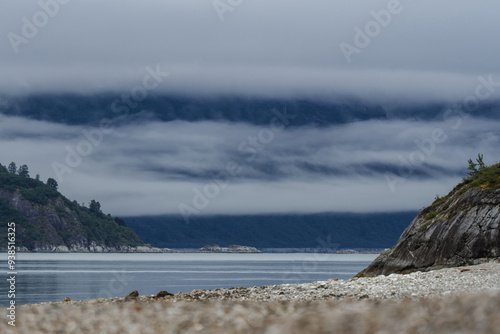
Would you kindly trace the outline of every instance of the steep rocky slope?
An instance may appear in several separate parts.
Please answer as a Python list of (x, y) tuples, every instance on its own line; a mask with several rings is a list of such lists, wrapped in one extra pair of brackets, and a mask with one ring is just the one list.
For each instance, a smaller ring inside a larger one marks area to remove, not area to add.
[(3, 232), (0, 237), (0, 250), (5, 250), (7, 246), (7, 222), (16, 222), (16, 245), (19, 250), (38, 251), (70, 251), (93, 252), (128, 251), (147, 251), (148, 249), (131, 229), (126, 226), (122, 220), (79, 205), (76, 201), (71, 201), (64, 197), (54, 188), (49, 186), (38, 180), (11, 174), (2, 169), (0, 173), (0, 228)]
[(376, 258), (372, 264), (357, 276), (371, 276), (394, 273), (406, 273), (419, 270), (429, 270), (445, 267), (460, 266), (484, 262), (500, 258), (500, 163), (486, 168), (479, 173), (463, 181), (445, 197), (436, 199), (434, 203), (420, 212), (410, 225), (403, 233), (396, 245)]

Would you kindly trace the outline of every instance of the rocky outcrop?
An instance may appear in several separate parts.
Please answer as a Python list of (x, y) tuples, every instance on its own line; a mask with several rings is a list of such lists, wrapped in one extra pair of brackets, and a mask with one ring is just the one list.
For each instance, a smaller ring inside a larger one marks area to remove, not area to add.
[(369, 267), (362, 271), (356, 276), (371, 276), (394, 273), (408, 273), (414, 271), (421, 271), (486, 262), (500, 257), (500, 189), (483, 189), (487, 187), (462, 188), (458, 187), (444, 198), (438, 199), (431, 205), (420, 213), (403, 233), (395, 246), (379, 255)]
[(257, 248), (253, 247), (237, 245), (230, 245), (227, 247), (221, 247), (218, 245), (207, 245), (198, 250), (201, 252), (227, 253), (262, 253)]
[[(0, 210), (3, 220), (13, 221), (16, 225), (16, 247), (18, 251), (49, 252), (167, 252), (167, 249), (154, 248), (142, 242), (132, 230), (119, 221), (101, 213), (93, 213), (88, 209), (68, 200), (56, 192), (52, 197), (42, 197), (38, 201), (26, 199), (21, 190), (10, 190), (0, 188)], [(6, 244), (0, 244), (0, 251), (4, 251), (8, 248)], [(44, 185), (38, 187), (43, 190)]]

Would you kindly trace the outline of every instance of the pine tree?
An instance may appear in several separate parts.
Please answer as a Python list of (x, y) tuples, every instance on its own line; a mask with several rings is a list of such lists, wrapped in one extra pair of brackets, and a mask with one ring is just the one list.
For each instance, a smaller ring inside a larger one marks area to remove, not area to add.
[(89, 205), (89, 210), (94, 213), (102, 213), (101, 208), (101, 207), (100, 203), (92, 199)]
[(478, 154), (478, 158), (477, 156), (476, 161), (475, 163), (472, 159), (467, 160), (469, 165), (467, 169), (468, 171), (466, 176), (471, 177), (475, 176), (486, 169), (487, 168), (484, 162), (483, 161), (483, 154)]
[(58, 188), (58, 184), (56, 180), (52, 178), (48, 178), (47, 182), (45, 183), (49, 186), (55, 189), (56, 191)]
[(485, 170), (486, 169), (486, 165), (485, 164), (483, 161), (483, 154), (478, 154), (478, 158), (476, 159), (477, 163), (478, 168), (479, 166), (478, 172), (481, 172)]
[(20, 176), (29, 178), (29, 174), (28, 167), (25, 163), (24, 165), (21, 165), (18, 170), (18, 175)]
[(17, 167), (15, 163), (13, 162), (11, 162), (8, 167), (8, 172), (11, 174), (16, 174), (17, 172)]
[(478, 172), (477, 167), (476, 168), (477, 164), (471, 159), (469, 159), (468, 162), (469, 165), (467, 169), (468, 170), (467, 174), (470, 178), (471, 177), (475, 176)]

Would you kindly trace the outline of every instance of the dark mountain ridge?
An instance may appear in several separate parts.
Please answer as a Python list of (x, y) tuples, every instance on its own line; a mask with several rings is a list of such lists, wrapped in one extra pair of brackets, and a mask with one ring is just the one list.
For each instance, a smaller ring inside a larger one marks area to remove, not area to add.
[(183, 248), (199, 248), (209, 244), (238, 244), (262, 248), (324, 248), (335, 249), (358, 248), (387, 248), (394, 244), (410, 221), (415, 217), (416, 212), (399, 212), (395, 213), (365, 213), (361, 214), (351, 213), (291, 214), (234, 215), (192, 216), (188, 225), (181, 216), (158, 216), (128, 217), (124, 218), (128, 226), (132, 228), (142, 240), (156, 247)]
[(159, 121), (166, 122), (177, 120), (190, 121), (213, 121), (244, 122), (257, 125), (269, 124), (270, 118), (274, 117), (273, 109), (281, 111), (286, 108), (290, 114), (297, 116), (289, 120), (291, 126), (297, 126), (314, 124), (319, 126), (332, 124), (336, 124), (368, 119), (384, 119), (386, 115), (385, 111), (379, 106), (351, 99), (340, 102), (315, 102), (305, 99), (284, 100), (280, 99), (256, 99), (241, 97), (192, 97), (151, 94), (139, 102), (135, 102), (131, 99), (124, 99), (122, 94), (103, 94), (89, 95), (67, 94), (35, 94), (22, 97), (4, 97), (0, 112), (4, 114), (73, 125), (86, 124), (92, 124), (104, 118), (114, 119), (119, 117), (123, 119), (132, 118), (152, 118)]
[[(1, 96), (0, 113), (8, 115), (73, 125), (94, 124), (105, 118), (111, 119), (132, 120), (138, 118), (152, 119), (164, 122), (179, 120), (192, 122), (199, 121), (213, 121), (242, 122), (258, 125), (268, 124), (270, 119), (275, 116), (272, 109), (282, 111), (286, 108), (288, 113), (297, 116), (290, 119), (290, 126), (303, 126), (308, 125), (323, 126), (375, 119), (412, 119), (437, 120), (451, 104), (436, 102), (402, 105), (386, 108), (381, 105), (355, 98), (344, 98), (333, 101), (298, 98), (288, 99), (255, 98), (236, 96), (204, 97), (198, 96), (183, 96), (152, 93), (140, 101), (135, 101), (126, 94), (106, 93), (89, 95), (69, 94), (34, 94), (22, 96)], [(500, 102), (494, 102), (484, 103), (473, 113), (475, 117), (500, 118)]]

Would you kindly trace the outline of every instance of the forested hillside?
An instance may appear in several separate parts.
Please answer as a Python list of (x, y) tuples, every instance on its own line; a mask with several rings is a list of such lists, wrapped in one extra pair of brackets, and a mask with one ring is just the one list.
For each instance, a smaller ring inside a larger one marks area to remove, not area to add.
[(0, 164), (0, 229), (5, 232), (1, 234), (0, 243), (0, 249), (5, 249), (7, 245), (7, 222), (14, 222), (16, 226), (16, 246), (32, 251), (93, 251), (118, 250), (143, 245), (141, 241), (130, 228), (126, 227), (123, 220), (104, 214), (101, 209), (99, 202), (92, 200), (88, 207), (82, 206), (75, 201), (71, 201), (57, 191), (57, 182), (50, 178), (45, 183), (39, 180), (38, 174), (34, 179), (30, 177), (28, 167), (23, 165), (17, 169), (15, 163), (11, 163), (7, 168)]

